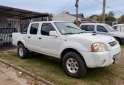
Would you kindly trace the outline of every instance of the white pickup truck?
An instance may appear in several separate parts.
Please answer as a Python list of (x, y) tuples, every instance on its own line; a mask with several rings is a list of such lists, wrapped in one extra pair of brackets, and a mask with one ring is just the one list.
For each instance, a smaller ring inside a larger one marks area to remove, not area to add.
[(79, 78), (85, 75), (87, 71), (88, 68), (105, 67), (118, 61), (119, 56), (120, 58), (120, 53), (121, 51), (119, 43), (114, 38), (110, 36), (100, 35), (98, 34), (84, 33), (79, 27), (72, 23), (68, 22), (50, 21), (46, 21), (48, 22), (31, 22), (29, 25), (25, 26), (25, 29), (23, 33), (14, 33), (12, 34), (13, 44), (14, 45), (18, 47), (18, 54), (21, 59), (26, 58), (29, 51), (29, 50), (32, 51), (39, 53), (56, 57), (61, 59), (61, 63), (64, 70), (67, 75), (72, 77)]

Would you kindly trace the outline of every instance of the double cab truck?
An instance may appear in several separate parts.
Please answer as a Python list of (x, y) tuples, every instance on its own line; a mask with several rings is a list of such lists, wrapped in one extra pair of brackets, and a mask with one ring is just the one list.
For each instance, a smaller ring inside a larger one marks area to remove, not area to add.
[(24, 28), (22, 33), (13, 33), (12, 36), (12, 44), (18, 47), (18, 54), (21, 59), (22, 59), (26, 58), (30, 50), (31, 51), (47, 55), (62, 59), (61, 60), (61, 64), (64, 70), (67, 75), (76, 78), (80, 78), (86, 74), (89, 67), (90, 68), (105, 67), (115, 63), (117, 62), (119, 57), (120, 57), (120, 53), (121, 51), (120, 46), (118, 42), (115, 38), (110, 36), (102, 35), (92, 33), (86, 33), (73, 23), (69, 22), (59, 21), (46, 21), (42, 22), (32, 22), (26, 25)]

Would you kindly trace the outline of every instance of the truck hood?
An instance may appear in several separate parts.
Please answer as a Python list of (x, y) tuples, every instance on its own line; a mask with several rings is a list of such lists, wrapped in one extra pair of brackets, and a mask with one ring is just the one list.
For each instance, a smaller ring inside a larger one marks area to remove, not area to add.
[(115, 39), (114, 38), (110, 36), (102, 35), (98, 34), (94, 35), (91, 33), (81, 33), (83, 34), (79, 34), (69, 35), (69, 37), (73, 37), (82, 39), (94, 42), (102, 42), (106, 43), (115, 41)]
[(124, 37), (124, 33), (122, 32), (112, 32), (109, 34), (113, 36)]
[(107, 50), (112, 50), (108, 48), (110, 46), (109, 43), (112, 42), (116, 41), (114, 37), (103, 35), (98, 34), (94, 35), (92, 34), (94, 33), (81, 33), (83, 34), (79, 34), (67, 35), (61, 38), (64, 40), (66, 39), (68, 41), (74, 42), (82, 44), (82, 46), (83, 46), (87, 49), (89, 50), (82, 50), (85, 51), (91, 51), (91, 48), (92, 44), (100, 42), (105, 44), (107, 46)]

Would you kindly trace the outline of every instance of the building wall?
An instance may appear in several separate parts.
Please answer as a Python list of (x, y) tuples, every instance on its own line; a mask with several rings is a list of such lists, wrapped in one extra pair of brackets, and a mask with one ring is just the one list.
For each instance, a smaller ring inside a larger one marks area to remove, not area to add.
[(20, 19), (7, 18), (7, 20), (11, 23), (11, 27), (15, 28), (19, 31), (17, 32), (20, 32)]
[[(52, 18), (53, 21), (63, 21), (74, 22), (76, 19), (77, 18), (73, 16), (66, 13), (67, 12), (63, 12), (57, 15)], [(79, 19), (78, 17), (78, 21), (81, 21), (80, 17)]]

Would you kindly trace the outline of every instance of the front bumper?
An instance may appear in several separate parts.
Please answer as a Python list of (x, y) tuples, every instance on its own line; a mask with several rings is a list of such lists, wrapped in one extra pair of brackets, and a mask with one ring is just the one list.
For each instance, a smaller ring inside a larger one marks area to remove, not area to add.
[(117, 62), (117, 61), (120, 56), (121, 51), (120, 46), (121, 45), (117, 45), (113, 47), (110, 51), (98, 52), (81, 52), (82, 56), (83, 56), (86, 63), (87, 67), (91, 68), (102, 67), (108, 66), (112, 64), (113, 63)]

